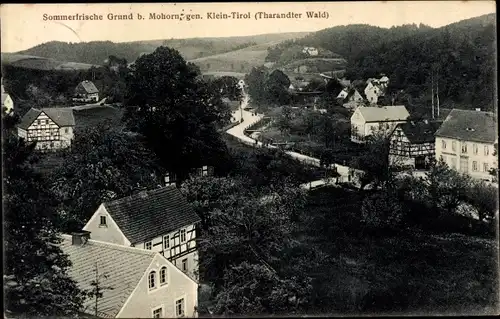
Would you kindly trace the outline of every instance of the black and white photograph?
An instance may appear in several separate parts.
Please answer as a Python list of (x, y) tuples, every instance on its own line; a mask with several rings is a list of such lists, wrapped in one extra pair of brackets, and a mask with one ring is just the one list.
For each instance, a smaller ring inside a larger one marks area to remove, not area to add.
[(1, 41), (3, 266), (4, 319), (39, 318), (139, 318), (459, 316), (500, 315), (499, 231), (497, 49), (496, 2), (481, 1), (402, 1), (178, 3), (8, 4), (0, 5)]

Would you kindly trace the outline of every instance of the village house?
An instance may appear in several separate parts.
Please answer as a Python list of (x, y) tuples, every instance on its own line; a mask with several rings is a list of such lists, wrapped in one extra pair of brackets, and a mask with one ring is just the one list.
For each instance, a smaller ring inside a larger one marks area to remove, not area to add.
[(364, 93), (366, 97), (368, 102), (371, 104), (377, 104), (378, 100), (378, 98), (384, 96), (388, 85), (389, 81), (388, 77), (384, 76), (379, 79), (371, 78), (369, 78), (366, 82), (366, 86), (364, 90)]
[(389, 134), (397, 124), (406, 122), (410, 115), (406, 108), (402, 104), (397, 106), (369, 107), (360, 107), (356, 109), (351, 117), (351, 140), (354, 142), (361, 143), (365, 141), (367, 137), (379, 132), (385, 134)]
[(92, 234), (88, 232), (80, 232), (69, 235), (63, 234), (60, 246), (63, 253), (67, 254), (71, 264), (68, 273), (82, 290), (95, 291), (95, 284), (99, 285), (102, 296), (89, 298), (85, 301), (81, 313), (92, 316), (103, 318), (160, 318), (197, 317), (198, 289), (198, 284), (181, 271), (163, 256), (155, 251), (132, 247), (127, 247), (111, 243), (96, 240), (89, 238)]
[[(191, 176), (197, 176), (201, 177), (206, 176), (213, 176), (214, 174), (214, 167), (205, 165), (200, 168), (193, 169), (191, 173)], [(177, 181), (177, 177), (174, 173), (168, 172), (165, 176), (164, 181), (165, 179), (165, 185), (168, 186), (172, 185), (176, 185)]]
[(493, 168), (498, 167), (498, 163), (497, 158), (494, 154), (494, 145), (498, 143), (497, 126), (497, 120), (494, 114), (489, 112), (467, 110), (453, 109), (449, 114), (439, 129), (436, 133), (435, 147), (437, 160), (442, 159), (446, 164), (462, 173), (467, 174), (475, 178), (485, 180), (493, 180), (489, 172)]
[(102, 241), (127, 246), (137, 247), (157, 252), (161, 254), (194, 280), (198, 281), (198, 257), (196, 237), (196, 226), (200, 219), (180, 191), (174, 186), (169, 186), (149, 191), (142, 191), (131, 196), (102, 203), (84, 227), (83, 230), (92, 232), (94, 239)]
[(5, 91), (3, 83), (3, 79), (2, 77), (1, 88), (2, 108), (3, 111), (5, 108), (6, 113), (9, 114), (13, 112), (14, 108), (14, 103), (10, 95)]
[(86, 80), (81, 82), (80, 82), (75, 89), (75, 93), (73, 99), (73, 101), (78, 102), (98, 102), (99, 100), (99, 92), (97, 88), (93, 82)]
[(390, 142), (389, 159), (391, 164), (416, 169), (426, 169), (431, 161), (435, 156), (435, 137), (434, 135), (441, 123), (439, 122), (431, 122), (426, 120), (421, 122), (408, 122), (398, 124), (392, 132), (390, 136)]
[(74, 136), (73, 132), (75, 125), (75, 121), (72, 109), (68, 108), (46, 108), (40, 109), (31, 108), (22, 118), (17, 127), (19, 137), (24, 139), (28, 142), (36, 142), (36, 149), (44, 151), (57, 150), (70, 147)]
[(319, 52), (317, 48), (313, 47), (304, 47), (302, 51), (302, 53), (307, 54), (310, 56), (318, 56)]
[(341, 91), (337, 97), (337, 98), (342, 105), (346, 108), (350, 109), (354, 109), (359, 106), (363, 104), (364, 100), (360, 93), (354, 88), (350, 87), (352, 88), (345, 88)]

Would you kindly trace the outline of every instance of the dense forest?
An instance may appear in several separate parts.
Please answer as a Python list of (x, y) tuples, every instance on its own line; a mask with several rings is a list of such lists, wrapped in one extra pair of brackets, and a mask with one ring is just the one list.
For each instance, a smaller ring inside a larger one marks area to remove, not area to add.
[[(398, 93), (401, 97), (399, 101), (413, 108), (421, 108), (431, 104), (431, 76), (434, 72), (435, 83), (439, 83), (439, 96), (443, 107), (480, 108), (488, 110), (496, 110), (494, 85), (496, 68), (495, 63), (496, 50), (495, 15), (491, 14), (461, 21), (441, 28), (434, 29), (424, 25), (405, 25), (388, 29), (364, 25), (341, 26), (323, 30), (298, 40), (281, 44), (278, 48), (284, 51), (287, 46), (298, 45), (319, 46), (343, 56), (348, 62), (346, 77), (354, 80), (377, 76), (384, 72), (391, 79), (389, 95)], [(269, 57), (276, 60), (277, 48), (269, 50)]]

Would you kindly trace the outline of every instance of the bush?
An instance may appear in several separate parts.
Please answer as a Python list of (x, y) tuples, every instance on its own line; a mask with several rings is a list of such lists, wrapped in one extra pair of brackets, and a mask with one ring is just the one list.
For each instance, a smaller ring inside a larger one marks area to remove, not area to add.
[(396, 196), (394, 196), (388, 191), (383, 191), (381, 192), (370, 195), (364, 199), (361, 209), (361, 221), (365, 226), (367, 230), (371, 231), (384, 230), (384, 231), (398, 229), (402, 224), (404, 215), (402, 207)]

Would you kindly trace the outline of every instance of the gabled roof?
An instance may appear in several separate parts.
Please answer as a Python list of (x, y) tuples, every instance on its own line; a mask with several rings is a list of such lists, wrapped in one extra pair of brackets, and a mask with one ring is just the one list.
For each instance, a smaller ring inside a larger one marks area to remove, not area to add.
[[(139, 283), (141, 279), (157, 254), (157, 252), (112, 244), (94, 240), (90, 240), (83, 246), (72, 245), (72, 235), (62, 235), (61, 250), (68, 255), (72, 265), (69, 270), (69, 274), (76, 282), (81, 289), (87, 290), (92, 289), (91, 282), (96, 280), (96, 264), (99, 274), (107, 274), (107, 278), (100, 277), (101, 285), (113, 288), (112, 290), (106, 290), (102, 291), (103, 295), (100, 299), (98, 308), (100, 317), (114, 318), (119, 312), (128, 298)], [(95, 300), (89, 299), (85, 302), (84, 307), (88, 307), (84, 312), (90, 312), (95, 311), (94, 306)]]
[(401, 123), (396, 126), (401, 129), (409, 141), (414, 144), (427, 143), (434, 142), (435, 138), (435, 133), (441, 125), (441, 122), (431, 122), (411, 122)]
[(42, 112), (46, 114), (50, 119), (60, 127), (73, 126), (75, 125), (75, 121), (72, 108), (44, 108), (40, 110), (39, 109), (31, 108), (23, 117), (17, 127), (24, 129), (28, 129), (31, 124), (35, 121)]
[(395, 121), (403, 121), (407, 119), (410, 115), (405, 106), (401, 105), (395, 106), (371, 107), (362, 107), (357, 109), (357, 112), (360, 112), (366, 122), (372, 122)]
[(81, 91), (83, 89), (84, 92), (90, 94), (97, 93), (99, 92), (97, 88), (93, 82), (86, 80), (79, 83), (76, 89), (77, 91)]
[(9, 96), (9, 94), (5, 93), (0, 94), (2, 95), (2, 105), (3, 105), (5, 101)]
[(194, 211), (180, 191), (174, 186), (168, 186), (153, 190), (141, 192), (128, 197), (103, 203), (105, 207), (127, 239), (133, 244), (142, 243), (182, 227), (199, 222), (201, 219)]
[(436, 136), (443, 137), (453, 138), (468, 141), (473, 141), (487, 143), (494, 143), (497, 138), (497, 120), (494, 114), (490, 112), (474, 111), (469, 110), (453, 109), (446, 118), (440, 128), (436, 133)]

